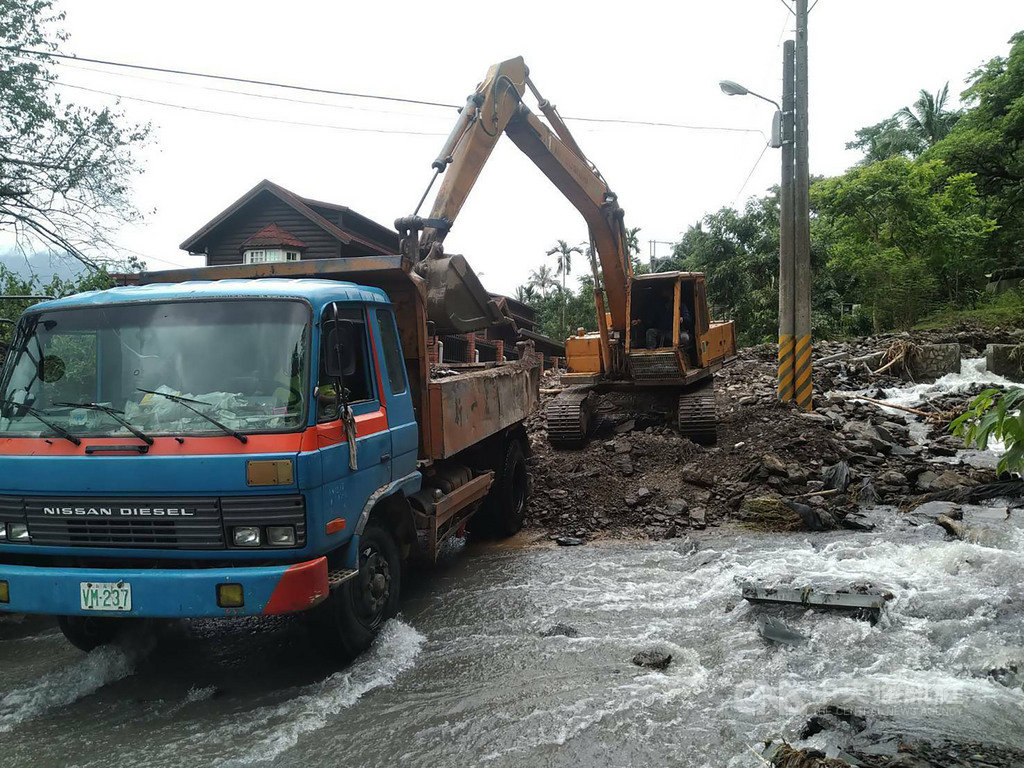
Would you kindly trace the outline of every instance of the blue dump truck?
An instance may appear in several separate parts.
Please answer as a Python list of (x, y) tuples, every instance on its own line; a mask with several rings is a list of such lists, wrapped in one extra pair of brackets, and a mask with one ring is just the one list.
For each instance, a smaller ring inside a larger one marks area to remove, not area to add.
[(498, 318), (462, 257), (445, 257), (429, 285), (401, 255), (182, 270), (144, 275), (142, 284), (47, 301), (28, 308), (16, 325), (0, 376), (0, 611), (55, 615), (68, 641), (85, 651), (115, 640), (131, 623), (147, 619), (269, 615), (305, 612), (318, 640), (343, 656), (360, 653), (395, 611), (406, 561), (435, 558), (442, 543), (468, 525), (509, 536), (523, 524), (528, 495), (526, 418), (538, 409), (539, 362), (529, 346), (520, 345), (517, 359), (466, 366), (441, 378), (432, 378), (428, 338)]

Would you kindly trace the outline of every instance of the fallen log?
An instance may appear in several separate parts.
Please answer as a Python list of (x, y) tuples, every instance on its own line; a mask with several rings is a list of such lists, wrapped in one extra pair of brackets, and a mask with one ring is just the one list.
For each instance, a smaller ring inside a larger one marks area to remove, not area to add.
[(866, 401), (881, 407), (890, 408), (906, 412), (929, 419), (939, 421), (945, 421), (949, 420), (949, 414), (938, 412), (928, 412), (906, 406), (902, 406), (893, 404), (880, 400), (861, 395), (852, 395), (851, 399), (858, 399)]

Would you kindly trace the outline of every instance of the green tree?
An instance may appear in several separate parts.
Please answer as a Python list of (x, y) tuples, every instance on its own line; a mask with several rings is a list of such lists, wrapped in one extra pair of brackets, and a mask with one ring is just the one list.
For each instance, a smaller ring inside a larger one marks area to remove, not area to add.
[[(67, 279), (55, 276), (45, 285), (36, 276), (24, 277), (14, 272), (5, 265), (0, 264), (0, 322), (0, 343), (0, 359), (10, 341), (13, 324), (33, 302), (17, 300), (4, 299), (5, 296), (47, 296), (56, 298), (91, 290), (100, 290), (115, 286), (115, 281), (105, 269), (89, 271), (77, 278)], [(140, 263), (136, 262), (137, 267), (145, 267)]]
[(876, 329), (907, 327), (941, 300), (960, 305), (976, 296), (989, 262), (983, 252), (984, 241), (996, 225), (986, 217), (971, 174), (950, 174), (939, 160), (913, 162), (899, 156), (865, 166), (856, 166), (841, 176), (816, 182), (811, 191), (817, 215), (816, 231), (829, 252), (833, 269), (851, 277), (847, 284), (848, 296), (872, 308)]
[(530, 272), (529, 279), (529, 285), (538, 291), (543, 297), (547, 296), (550, 289), (557, 286), (557, 284), (550, 269), (547, 265), (540, 265), (537, 269)]
[(895, 114), (876, 124), (859, 129), (855, 134), (855, 141), (846, 143), (846, 149), (864, 151), (864, 157), (861, 161), (862, 164), (868, 164), (896, 156), (915, 157), (923, 150), (921, 139), (906, 128)]
[(546, 252), (546, 256), (556, 256), (556, 274), (561, 274), (561, 291), (563, 299), (562, 323), (559, 336), (565, 337), (567, 333), (565, 321), (569, 294), (566, 289), (566, 278), (572, 269), (572, 254), (584, 255), (583, 246), (577, 245), (569, 246), (565, 240), (559, 239), (556, 245)]
[(987, 249), (996, 259), (996, 266), (1010, 266), (1022, 263), (1021, 244), (1024, 240), (1024, 32), (1019, 32), (1011, 38), (1012, 47), (1008, 56), (994, 58), (971, 75), (969, 87), (960, 95), (967, 109), (952, 131), (929, 151), (927, 156), (943, 160), (951, 173), (974, 173), (974, 183), (985, 203), (987, 216), (998, 223), (998, 229), (991, 233)]
[(897, 114), (908, 131), (919, 139), (924, 147), (930, 147), (947, 136), (960, 117), (960, 112), (946, 109), (948, 98), (948, 82), (934, 96), (923, 89), (919, 92), (919, 97), (912, 107), (904, 107)]
[(110, 251), (110, 236), (122, 224), (139, 218), (129, 198), (129, 182), (139, 169), (136, 151), (147, 139), (149, 127), (126, 124), (122, 115), (108, 109), (98, 110), (66, 103), (55, 91), (55, 77), (46, 58), (19, 53), (20, 48), (56, 51), (68, 36), (59, 28), (64, 16), (52, 10), (52, 0), (0, 0), (0, 39), (5, 47), (0, 50), (0, 230), (9, 234), (22, 249), (51, 248), (94, 266), (96, 258)]

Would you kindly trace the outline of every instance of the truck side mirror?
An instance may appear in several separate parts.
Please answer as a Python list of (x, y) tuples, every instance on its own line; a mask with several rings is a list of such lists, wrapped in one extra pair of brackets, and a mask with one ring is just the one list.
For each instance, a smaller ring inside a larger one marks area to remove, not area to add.
[(355, 374), (357, 360), (356, 351), (357, 339), (355, 325), (351, 320), (338, 319), (325, 325), (326, 340), (322, 347), (323, 355), (322, 368), (327, 376), (334, 378), (344, 378)]

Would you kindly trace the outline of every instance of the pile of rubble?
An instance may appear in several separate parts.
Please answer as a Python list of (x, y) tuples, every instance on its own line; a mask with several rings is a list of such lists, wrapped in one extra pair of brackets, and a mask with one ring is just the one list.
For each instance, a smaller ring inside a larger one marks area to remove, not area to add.
[[(931, 345), (958, 345), (966, 356), (977, 356), (990, 339), (962, 331), (952, 334), (891, 335), (823, 344), (816, 351), (815, 378), (819, 393), (814, 413), (803, 413), (776, 400), (776, 349), (772, 344), (741, 350), (737, 360), (715, 375), (720, 437), (717, 446), (704, 449), (678, 434), (672, 424), (673, 401), (639, 410), (621, 397), (602, 396), (595, 435), (583, 450), (554, 450), (547, 444), (543, 410), (530, 422), (533, 492), (528, 523), (551, 534), (585, 538), (608, 534), (672, 538), (692, 529), (729, 522), (760, 529), (827, 529), (841, 524), (854, 529), (871, 525), (858, 513), (859, 505), (879, 503), (906, 506), (937, 493), (993, 480), (993, 473), (961, 463), (955, 456), (964, 445), (946, 432), (949, 419), (964, 410), (974, 391), (944, 397), (906, 413), (897, 413), (846, 392), (867, 390), (867, 398), (880, 399), (914, 373), (910, 365), (874, 374), (889, 349), (927, 349)], [(558, 391), (558, 378), (545, 375), (544, 391)], [(960, 351), (951, 365), (959, 372)], [(1020, 332), (1005, 333), (1012, 342)]]

